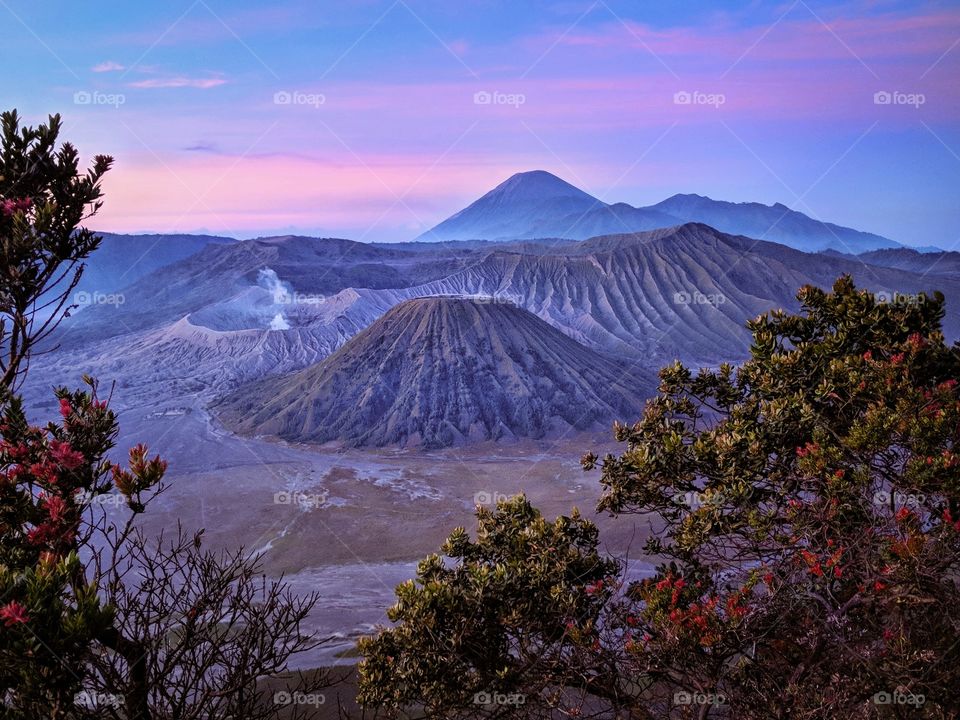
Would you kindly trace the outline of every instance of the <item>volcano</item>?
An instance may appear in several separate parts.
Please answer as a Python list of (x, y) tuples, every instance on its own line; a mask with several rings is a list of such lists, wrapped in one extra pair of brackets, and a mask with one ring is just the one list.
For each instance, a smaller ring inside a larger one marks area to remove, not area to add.
[(348, 445), (445, 447), (474, 441), (548, 437), (571, 431), (584, 431), (608, 426), (615, 420), (635, 420), (656, 385), (653, 375), (587, 348), (526, 310), (500, 301), (451, 297), (429, 297), (410, 300), (397, 305), (325, 360), (288, 376), (268, 378), (240, 388), (213, 407), (225, 425), (245, 434), (277, 436), (289, 441), (319, 443), (338, 441)]

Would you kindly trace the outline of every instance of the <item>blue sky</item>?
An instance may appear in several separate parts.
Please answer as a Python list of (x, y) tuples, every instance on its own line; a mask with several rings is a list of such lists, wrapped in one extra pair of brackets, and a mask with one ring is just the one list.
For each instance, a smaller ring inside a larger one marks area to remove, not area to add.
[(16, 107), (33, 123), (53, 111), (64, 115), (67, 136), (87, 155), (105, 151), (118, 159), (107, 183), (107, 204), (95, 224), (104, 230), (176, 232), (206, 231), (247, 237), (289, 231), (383, 241), (408, 240), (517, 171), (547, 169), (605, 200), (649, 204), (681, 191), (727, 200), (779, 202), (816, 217), (886, 235), (907, 244), (960, 246), (960, 7), (943, 2), (569, 2), (424, 1), (297, 2), (44, 3), (0, 0), (0, 36), (4, 71), (0, 107)]

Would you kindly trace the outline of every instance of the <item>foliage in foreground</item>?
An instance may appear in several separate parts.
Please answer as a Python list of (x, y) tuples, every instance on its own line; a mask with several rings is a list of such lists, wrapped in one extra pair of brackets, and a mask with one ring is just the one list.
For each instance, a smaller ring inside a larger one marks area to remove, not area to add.
[[(17, 391), (28, 370), (31, 353), (73, 309), (71, 298), (87, 258), (99, 247), (100, 238), (78, 225), (100, 208), (100, 183), (112, 160), (98, 155), (89, 171), (80, 175), (76, 150), (68, 144), (57, 147), (61, 119), (53, 115), (45, 126), (21, 128), (16, 112), (1, 115), (2, 145), (0, 152), (0, 718), (109, 718), (133, 720), (227, 717), (248, 720), (303, 717), (309, 708), (284, 708), (272, 702), (257, 680), (282, 671), (291, 656), (319, 644), (301, 632), (301, 624), (317, 597), (295, 598), (283, 583), (265, 580), (242, 550), (221, 555), (201, 549), (201, 536), (179, 535), (169, 542), (149, 540), (135, 530), (134, 521), (161, 490), (166, 463), (139, 444), (130, 450), (125, 465), (107, 459), (119, 431), (116, 417), (89, 377), (86, 390), (57, 389), (60, 417), (43, 427), (29, 424)], [(326, 676), (320, 672), (290, 689), (306, 695), (327, 684)]]
[[(749, 361), (695, 373), (678, 363), (662, 370), (660, 391), (635, 424), (614, 429), (625, 448), (620, 455), (584, 456), (584, 468), (602, 467), (601, 509), (616, 514), (649, 513), (662, 530), (645, 548), (658, 569), (651, 579), (625, 578), (612, 588), (610, 563), (567, 537), (542, 555), (526, 544), (538, 535), (523, 518), (537, 515), (522, 499), (501, 505), (493, 515), (480, 511), (476, 555), (457, 550), (472, 547), (460, 529), (444, 549), (451, 561), (426, 560), (416, 583), (401, 586), (392, 617), (399, 624), (362, 644), (361, 686), (366, 703), (398, 712), (423, 705), (444, 717), (491, 715), (537, 716), (627, 712), (636, 717), (827, 718), (948, 717), (960, 706), (960, 458), (956, 453), (960, 422), (960, 355), (940, 334), (944, 297), (920, 295), (911, 302), (884, 305), (844, 276), (829, 293), (809, 286), (800, 290), (801, 313), (772, 312), (748, 323), (753, 335)], [(569, 558), (586, 551), (596, 571), (555, 575), (548, 558)], [(524, 700), (523, 705), (479, 704), (470, 693), (478, 689)], [(463, 636), (482, 619), (503, 629)], [(594, 528), (581, 520), (580, 531), (593, 538)]]

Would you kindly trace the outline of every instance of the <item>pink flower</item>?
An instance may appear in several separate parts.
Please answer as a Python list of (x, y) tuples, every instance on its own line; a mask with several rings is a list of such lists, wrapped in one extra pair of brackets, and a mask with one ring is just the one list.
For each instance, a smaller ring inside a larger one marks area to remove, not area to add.
[(33, 201), (29, 198), (21, 198), (17, 199), (4, 199), (0, 204), (0, 209), (4, 215), (9, 216), (13, 215), (16, 211), (27, 211), (31, 206)]
[(3, 620), (6, 627), (10, 627), (16, 624), (28, 622), (30, 619), (26, 612), (26, 608), (20, 603), (12, 600), (0, 609), (0, 620)]
[(65, 441), (57, 441), (55, 440), (50, 443), (51, 456), (55, 462), (67, 470), (73, 470), (80, 466), (84, 461), (84, 457), (80, 452), (73, 450), (69, 443)]

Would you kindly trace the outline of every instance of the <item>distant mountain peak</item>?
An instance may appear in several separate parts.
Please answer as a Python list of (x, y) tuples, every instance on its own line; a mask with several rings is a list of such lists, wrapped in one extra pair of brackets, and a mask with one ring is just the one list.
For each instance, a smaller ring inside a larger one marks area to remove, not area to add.
[(599, 203), (600, 201), (587, 193), (550, 172), (542, 170), (534, 170), (514, 174), (485, 195), (487, 197), (499, 194), (506, 194), (515, 199), (537, 200), (561, 197), (575, 197)]
[(723, 232), (775, 242), (808, 252), (815, 252), (830, 248), (842, 252), (855, 253), (900, 246), (888, 238), (818, 220), (778, 202), (772, 205), (755, 202), (728, 202), (693, 193), (678, 193), (654, 205), (638, 208), (622, 202), (607, 204), (553, 174), (542, 169), (515, 174), (466, 207), (417, 238), (422, 241), (486, 240), (491, 241), (552, 238), (571, 240), (667, 228), (693, 221), (709, 225)]
[(608, 207), (603, 202), (553, 174), (542, 169), (514, 174), (465, 208), (420, 236), (417, 240), (436, 241), (482, 239), (498, 240), (519, 238), (513, 228), (552, 220), (558, 216), (579, 215)]
[(708, 196), (692, 193), (676, 193), (662, 202), (667, 203), (672, 201), (685, 200), (712, 200)]

